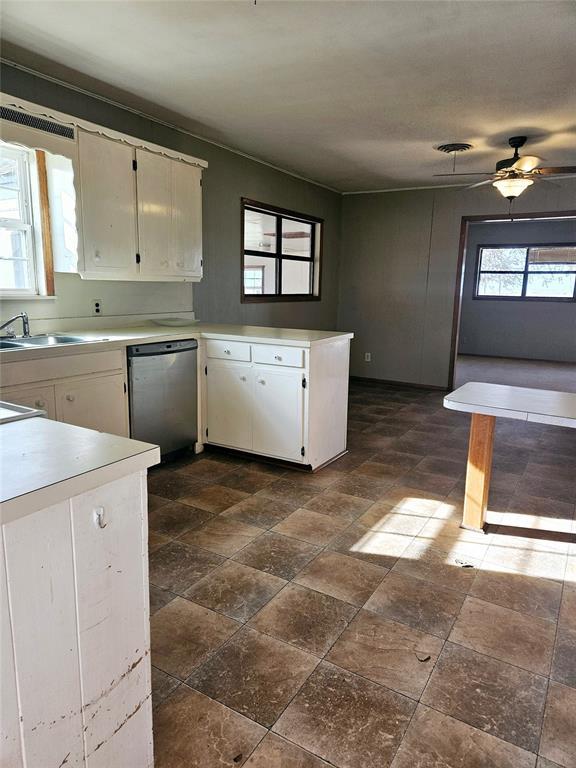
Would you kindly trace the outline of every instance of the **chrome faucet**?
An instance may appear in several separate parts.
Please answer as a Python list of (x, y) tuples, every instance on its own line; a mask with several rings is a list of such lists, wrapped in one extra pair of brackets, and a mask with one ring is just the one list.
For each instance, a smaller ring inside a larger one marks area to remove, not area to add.
[(0, 331), (6, 328), (7, 330), (6, 336), (10, 338), (15, 338), (16, 334), (11, 324), (20, 319), (22, 320), (23, 330), (23, 337), (30, 337), (30, 327), (28, 315), (25, 311), (14, 316), (8, 320), (4, 323), (0, 325)]

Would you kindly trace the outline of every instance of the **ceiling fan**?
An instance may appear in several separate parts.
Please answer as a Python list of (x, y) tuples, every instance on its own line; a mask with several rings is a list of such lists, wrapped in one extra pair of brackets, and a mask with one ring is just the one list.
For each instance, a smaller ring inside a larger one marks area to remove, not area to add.
[[(576, 176), (576, 166), (552, 167), (540, 167), (542, 159), (536, 156), (525, 155), (520, 157), (519, 150), (527, 141), (527, 136), (515, 136), (510, 138), (508, 143), (514, 150), (513, 156), (496, 162), (495, 172), (483, 172), (436, 174), (434, 176), (471, 176), (478, 175), (491, 177), (485, 180), (469, 186), (469, 189), (491, 184), (505, 197), (511, 201), (517, 197), (536, 181), (559, 176)], [(455, 147), (457, 146), (469, 148), (469, 145), (442, 145)], [(440, 147), (441, 151), (447, 150)]]

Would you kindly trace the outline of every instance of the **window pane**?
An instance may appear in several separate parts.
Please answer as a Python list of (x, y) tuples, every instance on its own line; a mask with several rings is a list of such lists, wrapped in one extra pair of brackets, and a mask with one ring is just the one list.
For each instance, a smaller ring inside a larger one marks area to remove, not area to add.
[(15, 230), (0, 229), (0, 285), (3, 290), (27, 290), (31, 288), (30, 265), (26, 257), (27, 253), (24, 232)]
[(528, 268), (530, 272), (541, 271), (572, 271), (576, 272), (576, 247), (568, 246), (564, 247), (535, 247), (529, 249), (528, 264)]
[(499, 296), (520, 297), (522, 293), (523, 279), (523, 274), (503, 274), (485, 273), (480, 275), (478, 290), (478, 296)]
[(312, 262), (300, 261), (282, 260), (282, 294), (310, 294), (310, 278)]
[[(244, 294), (276, 294), (276, 268), (277, 262), (275, 258), (263, 256), (244, 255)], [(256, 272), (259, 272), (261, 276), (260, 280), (261, 290), (251, 290), (254, 286)]]
[(25, 233), (19, 230), (0, 228), (0, 259), (24, 259), (28, 256), (26, 248)]
[(576, 274), (539, 274), (529, 274), (527, 284), (526, 295), (530, 297), (563, 298), (572, 298), (574, 294), (574, 289), (576, 278)]
[(526, 256), (526, 248), (481, 248), (481, 271), (518, 271), (523, 271), (525, 266)]
[(257, 211), (245, 209), (244, 214), (244, 246), (245, 250), (255, 250), (272, 253), (276, 253), (276, 217)]
[(0, 218), (7, 219), (21, 220), (23, 217), (21, 213), (20, 204), (19, 192), (2, 187), (0, 187)]
[(282, 253), (285, 255), (290, 255), (310, 257), (312, 245), (312, 224), (286, 219), (282, 219)]

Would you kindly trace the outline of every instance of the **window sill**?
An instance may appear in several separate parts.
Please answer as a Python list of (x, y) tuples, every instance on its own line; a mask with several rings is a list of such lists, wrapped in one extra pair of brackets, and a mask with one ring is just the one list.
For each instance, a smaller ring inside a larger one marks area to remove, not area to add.
[(313, 301), (320, 301), (321, 297), (317, 295), (259, 295), (258, 294), (241, 296), (241, 304), (254, 303), (267, 303), (290, 302)]
[(14, 294), (4, 293), (0, 292), (0, 300), (5, 301), (19, 301), (23, 302), (34, 301), (56, 300), (58, 298), (56, 295), (20, 294)]

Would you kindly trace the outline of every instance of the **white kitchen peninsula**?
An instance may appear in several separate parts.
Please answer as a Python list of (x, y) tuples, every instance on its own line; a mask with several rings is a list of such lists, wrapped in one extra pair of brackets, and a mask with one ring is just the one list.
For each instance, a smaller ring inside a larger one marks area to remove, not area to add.
[(159, 461), (158, 447), (37, 417), (0, 425), (1, 503), (0, 611), (1, 615), (0, 662), (1, 693), (0, 764), (12, 768), (80, 767), (103, 768), (151, 768), (153, 764), (150, 691), (149, 624), (147, 580), (146, 469)]

